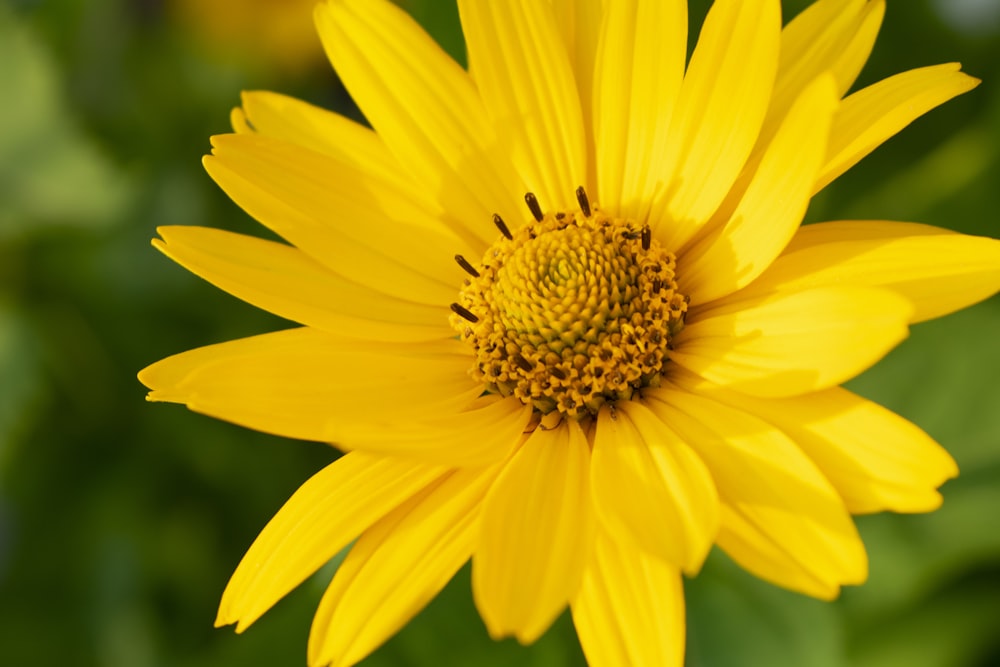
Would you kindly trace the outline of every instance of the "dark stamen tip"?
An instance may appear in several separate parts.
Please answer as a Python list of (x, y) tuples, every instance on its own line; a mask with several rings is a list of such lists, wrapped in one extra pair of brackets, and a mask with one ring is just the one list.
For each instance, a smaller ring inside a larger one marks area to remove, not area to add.
[(450, 306), (451, 310), (463, 318), (470, 322), (475, 323), (479, 321), (479, 318), (467, 309), (457, 303), (452, 303)]
[(583, 186), (577, 187), (576, 194), (577, 200), (581, 209), (585, 216), (589, 218), (592, 213), (589, 199)]
[(519, 354), (514, 354), (511, 358), (514, 364), (526, 372), (530, 372), (535, 367), (532, 363)]
[(557, 367), (550, 368), (550, 374), (555, 377), (561, 380), (566, 380), (567, 376), (564, 371)]
[(643, 250), (649, 250), (651, 243), (651, 230), (649, 226), (644, 226), (641, 233), (641, 243)]
[(493, 214), (493, 221), (495, 225), (499, 230), (502, 234), (505, 237), (509, 240), (514, 239), (509, 229), (503, 220), (498, 214)]
[(478, 271), (461, 255), (455, 255), (455, 260), (461, 268), (474, 277), (479, 277), (480, 275)]
[(544, 216), (540, 205), (536, 197), (533, 193), (529, 192), (525, 194), (525, 201), (530, 211), (537, 222), (541, 222)]

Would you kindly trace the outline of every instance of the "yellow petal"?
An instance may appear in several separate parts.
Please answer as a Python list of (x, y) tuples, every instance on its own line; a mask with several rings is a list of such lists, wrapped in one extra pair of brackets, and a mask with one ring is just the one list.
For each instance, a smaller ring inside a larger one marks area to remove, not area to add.
[(359, 534), (396, 507), (443, 475), (445, 469), (359, 453), (349, 453), (325, 468), (302, 485), (265, 527), (242, 559), (224, 592), (216, 622), (217, 626), (237, 623), (237, 632), (241, 632), (285, 595), (322, 566)]
[(487, 488), (496, 476), (496, 468), (482, 470), (453, 472), (404, 503), (364, 532), (338, 569), (320, 604), (313, 622), (309, 643), (309, 664), (348, 667), (360, 661), (408, 622), (440, 591), (473, 553), (479, 506)]
[(642, 549), (692, 574), (699, 570), (714, 540), (718, 524), (718, 500), (712, 480), (704, 465), (685, 443), (644, 406), (635, 402), (622, 402), (614, 413), (606, 408), (599, 413), (594, 441), (591, 481), (595, 507), (607, 530), (616, 540)]
[(670, 121), (683, 78), (687, 39), (687, 3), (682, 0), (641, 0), (637, 2), (615, 2), (610, 4), (603, 21), (597, 55), (593, 98), (598, 198), (604, 209), (633, 220), (647, 219), (650, 199), (663, 175), (661, 161), (675, 137), (668, 133)]
[(254, 130), (249, 124), (244, 110), (238, 107), (231, 110), (230, 117), (230, 123), (234, 132), (240, 134), (252, 133)]
[[(468, 244), (469, 252), (477, 256), (483, 250), (477, 235), (470, 235), (466, 226), (471, 221), (444, 209), (433, 198), (427, 189), (419, 185), (399, 163), (378, 134), (369, 128), (345, 117), (294, 98), (267, 91), (243, 92), (243, 112), (250, 129), (258, 134), (288, 142), (334, 157), (341, 163), (364, 174), (372, 174), (376, 180), (391, 182), (390, 193), (407, 198), (407, 206), (417, 206), (419, 213), (391, 206), (380, 206), (400, 221), (410, 223), (425, 219), (442, 221)], [(376, 195), (382, 195), (386, 188), (374, 188)]]
[(564, 209), (574, 201), (576, 188), (584, 183), (586, 176), (586, 148), (579, 97), (569, 57), (563, 45), (551, 5), (533, 0), (514, 2), (483, 2), (479, 0), (459, 0), (458, 6), (467, 45), (469, 61), (489, 116), (502, 143), (507, 149), (528, 190), (534, 192), (545, 210)]
[(490, 219), (494, 212), (512, 222), (523, 218), (523, 204), (517, 205), (525, 191), (509, 157), (508, 147), (502, 145), (490, 122), (487, 111), (468, 74), (443, 51), (404, 11), (386, 0), (331, 0), (316, 7), (316, 24), (330, 60), (353, 99), (404, 169), (447, 211), (453, 213), (455, 224), (465, 224), (469, 236), (489, 245), (497, 236)]
[(605, 534), (598, 534), (591, 560), (585, 572), (579, 593), (571, 603), (573, 618), (588, 664), (592, 667), (615, 667), (626, 665), (637, 667), (681, 667), (684, 663), (685, 631), (684, 598), (681, 578), (677, 568), (636, 549), (618, 544)]
[(442, 305), (432, 306), (401, 300), (348, 281), (332, 272), (296, 248), (283, 244), (211, 228), (197, 227), (162, 227), (157, 230), (163, 240), (154, 240), (153, 245), (173, 260), (214, 285), (258, 307), (295, 322), (351, 337), (388, 341), (414, 341), (447, 338), (454, 334), (447, 322), (447, 308)]
[(883, 143), (925, 113), (956, 96), (976, 87), (980, 81), (959, 71), (960, 64), (951, 63), (911, 70), (888, 78), (854, 93), (844, 100), (834, 120), (826, 162), (813, 190), (819, 191)]
[(387, 178), (404, 183), (409, 179), (380, 138), (373, 130), (343, 116), (291, 97), (268, 91), (247, 91), (242, 94), (242, 109), (252, 131), (258, 134), (295, 144), (313, 151), (324, 153), (354, 165), (359, 171), (384, 174)]
[(647, 393), (652, 408), (698, 452), (713, 475), (723, 504), (718, 544), (743, 567), (762, 578), (791, 589), (825, 599), (835, 597), (841, 585), (861, 583), (867, 577), (867, 559), (860, 538), (840, 497), (813, 464), (784, 433), (754, 416), (690, 392), (665, 387)]
[(940, 506), (942, 499), (936, 488), (958, 473), (955, 462), (947, 452), (915, 425), (886, 409), (838, 387), (798, 397), (778, 399), (761, 399), (723, 390), (703, 381), (675, 375), (676, 382), (681, 386), (762, 418), (782, 430), (812, 459), (844, 500), (849, 511), (855, 514), (883, 511), (910, 512), (930, 511)]
[(369, 343), (341, 338), (309, 327), (267, 334), (195, 349), (157, 362), (140, 373), (139, 378), (150, 389), (149, 400), (183, 403), (193, 410), (261, 431), (294, 438), (327, 442), (349, 441), (388, 424), (405, 424), (434, 413), (453, 414), (468, 406), (482, 390), (468, 378), (469, 359), (463, 344), (456, 340), (406, 345)]
[(723, 300), (717, 306), (694, 313), (676, 341), (676, 349), (670, 353), (670, 360), (712, 382), (747, 393), (764, 396), (789, 396), (815, 391), (842, 383), (871, 366), (907, 336), (912, 307), (904, 298), (886, 290), (851, 287), (813, 289), (732, 303)]
[(706, 226), (707, 231), (716, 229), (730, 217), (759, 167), (764, 154), (793, 104), (805, 89), (818, 78), (829, 76), (833, 78), (838, 100), (849, 89), (869, 56), (884, 15), (884, 0), (818, 0), (793, 19), (782, 31), (779, 68), (769, 107), (756, 144), (742, 172), (720, 208)]
[(663, 161), (662, 186), (658, 189), (649, 219), (666, 247), (680, 249), (711, 216), (722, 202), (744, 165), (757, 139), (769, 101), (777, 66), (781, 24), (780, 3), (776, 0), (745, 2), (741, 0), (720, 0), (714, 3), (706, 19), (684, 80), (669, 132), (671, 150)]
[(704, 303), (729, 294), (750, 283), (768, 267), (794, 235), (808, 206), (814, 181), (825, 154), (829, 127), (837, 102), (833, 79), (827, 76), (818, 79), (802, 94), (768, 147), (742, 199), (724, 227), (700, 240), (679, 258), (682, 291), (696, 303)]
[(763, 275), (737, 296), (755, 297), (778, 291), (795, 291), (823, 286), (873, 286), (891, 290), (910, 300), (915, 309), (911, 323), (939, 317), (966, 307), (991, 296), (1000, 290), (1000, 240), (964, 235), (947, 230), (921, 224), (877, 221), (840, 221), (803, 226), (785, 251)]
[(461, 279), (461, 271), (448, 260), (456, 253), (470, 252), (470, 248), (408, 197), (406, 189), (376, 173), (365, 173), (328, 156), (282, 141), (256, 135), (226, 135), (213, 137), (214, 154), (205, 158), (206, 169), (227, 194), (248, 213), (323, 264), (352, 281), (410, 300), (432, 304), (447, 304), (454, 296), (456, 281)]
[(777, 122), (803, 89), (812, 81), (825, 73), (832, 75), (836, 83), (837, 98), (843, 96), (854, 82), (870, 54), (885, 12), (885, 0), (820, 0), (810, 5), (787, 24), (782, 32), (780, 61), (771, 108), (768, 114), (770, 122)]
[(513, 635), (523, 644), (531, 643), (545, 631), (577, 590), (593, 539), (589, 485), (590, 452), (586, 438), (576, 421), (564, 421), (560, 427), (551, 431), (536, 429), (507, 465), (485, 498), (482, 511), (479, 544), (473, 558), (472, 584), (476, 604), (491, 636), (497, 639)]
[(553, 12), (571, 63), (581, 102), (581, 113), (586, 144), (587, 166), (587, 180), (580, 184), (586, 186), (588, 192), (597, 193), (596, 184), (596, 164), (593, 158), (595, 154), (592, 105), (597, 44), (601, 30), (601, 23), (605, 10), (605, 0), (552, 0)]
[[(570, 57), (574, 78), (578, 84), (581, 100), (585, 101), (591, 99), (589, 94), (593, 87), (594, 65), (601, 27), (605, 12), (606, 0), (550, 0), (557, 27), (566, 50)], [(583, 109), (586, 113), (586, 103)]]
[(337, 441), (338, 446), (346, 450), (360, 450), (457, 466), (479, 466), (494, 463), (507, 457), (527, 427), (532, 417), (532, 408), (514, 397), (502, 398), (495, 395), (486, 395), (477, 399), (462, 411), (437, 411), (427, 414), (415, 415), (403, 421), (390, 411), (381, 422), (368, 421)]
[(877, 38), (885, 15), (886, 7), (885, 0), (868, 0), (861, 11), (859, 21), (854, 28), (849, 40), (838, 55), (831, 51), (833, 62), (824, 70), (833, 73), (839, 85), (839, 92), (842, 97), (851, 89), (868, 60)]

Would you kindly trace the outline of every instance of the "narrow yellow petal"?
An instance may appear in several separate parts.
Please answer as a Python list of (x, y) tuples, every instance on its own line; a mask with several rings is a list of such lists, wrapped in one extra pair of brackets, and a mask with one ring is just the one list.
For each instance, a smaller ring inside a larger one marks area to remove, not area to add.
[(574, 201), (574, 192), (586, 179), (586, 148), (579, 95), (568, 54), (563, 44), (551, 5), (531, 0), (508, 2), (482, 2), (478, 0), (459, 0), (459, 10), (470, 63), (487, 111), (501, 142), (505, 145), (528, 190), (535, 193), (545, 209), (564, 209)]
[(596, 171), (593, 123), (593, 110), (590, 102), (593, 98), (595, 61), (602, 21), (605, 10), (605, 0), (552, 0), (553, 12), (571, 63), (581, 102), (581, 112), (586, 145), (587, 165), (587, 180), (579, 185), (585, 185), (588, 192), (596, 192)]
[(723, 201), (743, 167), (757, 139), (768, 105), (777, 67), (781, 25), (780, 4), (777, 0), (746, 2), (739, 0), (719, 0), (713, 4), (706, 19), (684, 80), (669, 132), (671, 150), (664, 159), (663, 184), (657, 191), (649, 221), (666, 247), (680, 249), (711, 216)]
[(769, 122), (777, 122), (803, 89), (812, 81), (825, 73), (832, 75), (835, 81), (838, 98), (844, 95), (854, 82), (870, 54), (884, 15), (885, 0), (820, 0), (810, 5), (787, 24), (782, 32), (780, 62), (769, 117)]
[(888, 78), (865, 88), (845, 98), (834, 120), (826, 162), (813, 191), (819, 191), (913, 121), (932, 109), (955, 97), (976, 87), (980, 81), (959, 71), (960, 64), (950, 63), (907, 71)]
[(495, 212), (511, 222), (523, 218), (523, 205), (517, 205), (525, 191), (509, 157), (509, 147), (502, 145), (490, 121), (486, 109), (468, 74), (457, 64), (405, 12), (386, 0), (329, 0), (316, 8), (316, 21), (321, 38), (333, 66), (360, 109), (405, 170), (447, 211), (454, 213), (456, 224), (465, 223), (468, 235), (488, 245), (495, 239), (495, 230), (489, 222)]
[(507, 465), (485, 498), (482, 511), (479, 543), (473, 558), (472, 584), (476, 604), (491, 636), (498, 638), (512, 635), (525, 644), (533, 642), (546, 630), (577, 590), (593, 539), (589, 484), (590, 450), (585, 436), (576, 421), (569, 421), (552, 431), (536, 429)]
[(668, 425), (688, 441), (709, 468), (719, 489), (723, 512), (718, 544), (744, 568), (773, 583), (821, 598), (835, 598), (842, 584), (859, 584), (867, 577), (867, 558), (857, 531), (839, 495), (816, 467), (785, 434), (757, 417), (702, 396), (668, 386), (646, 393), (652, 407)]
[(718, 498), (711, 477), (704, 465), (685, 443), (644, 406), (635, 402), (622, 402), (615, 413), (606, 408), (599, 413), (594, 441), (591, 481), (596, 511), (608, 532), (618, 541), (643, 550), (691, 573), (698, 572), (714, 540), (718, 524)]
[(683, 79), (687, 39), (687, 3), (683, 0), (641, 0), (637, 2), (615, 2), (610, 4), (604, 18), (597, 54), (593, 99), (598, 199), (603, 207), (626, 218), (643, 221), (648, 217), (649, 201), (663, 175), (661, 161), (676, 137), (669, 134), (670, 122)]
[(910, 322), (929, 320), (959, 310), (991, 296), (1000, 290), (1000, 240), (964, 235), (947, 230), (921, 224), (878, 221), (840, 221), (808, 225), (801, 228), (785, 251), (763, 275), (737, 296), (751, 298), (778, 291), (787, 292), (825, 286), (871, 286), (892, 290), (910, 301), (916, 308)]
[(242, 559), (224, 592), (216, 622), (217, 626), (237, 623), (237, 632), (243, 631), (281, 598), (317, 570), (359, 534), (396, 507), (444, 474), (445, 469), (359, 453), (349, 453), (325, 468), (302, 485), (265, 527)]
[[(341, 115), (288, 96), (268, 91), (247, 91), (242, 93), (242, 108), (233, 111), (239, 113), (246, 131), (297, 145), (315, 152), (327, 154), (343, 164), (363, 174), (371, 174), (374, 180), (392, 182), (394, 192), (405, 193), (406, 198), (427, 212), (422, 217), (439, 217), (443, 215), (440, 207), (426, 198), (426, 192), (413, 184), (408, 174), (399, 164), (379, 136), (371, 129)], [(412, 212), (404, 211), (405, 220), (413, 220)]]
[(727, 391), (683, 374), (673, 374), (678, 385), (760, 417), (783, 431), (812, 459), (844, 500), (848, 510), (855, 514), (883, 511), (924, 512), (936, 509), (942, 500), (937, 488), (959, 472), (952, 457), (923, 431), (903, 418), (880, 406), (839, 388), (792, 398), (762, 399)]
[(793, 19), (782, 32), (779, 68), (769, 107), (756, 144), (744, 168), (727, 197), (706, 227), (707, 232), (715, 230), (729, 219), (754, 176), (766, 151), (793, 103), (816, 79), (829, 76), (833, 78), (838, 100), (850, 88), (870, 54), (884, 15), (885, 7), (884, 0), (819, 0)]
[(606, 0), (550, 0), (553, 10), (553, 14), (564, 45), (570, 56), (574, 77), (579, 86), (582, 100), (589, 100), (593, 84), (594, 66), (601, 27), (605, 12)]
[[(469, 358), (461, 341), (451, 340), (405, 345), (359, 342), (309, 328), (302, 328), (262, 335), (200, 348), (166, 358), (141, 371), (139, 378), (150, 389), (149, 400), (184, 403), (192, 410), (261, 431), (294, 438), (336, 443), (376, 430), (427, 418), (428, 413), (454, 414), (472, 403), (481, 390), (468, 377)], [(408, 396), (408, 401), (396, 400), (395, 396)]]
[(373, 130), (343, 116), (291, 97), (268, 91), (247, 91), (242, 94), (242, 109), (251, 128), (257, 134), (295, 144), (313, 151), (325, 153), (350, 164), (361, 172), (381, 174), (387, 179), (405, 183), (407, 176), (380, 138)]
[(457, 466), (479, 466), (493, 463), (507, 458), (532, 419), (532, 408), (514, 397), (502, 399), (495, 395), (487, 395), (476, 399), (465, 409), (458, 411), (435, 411), (431, 413), (411, 416), (405, 422), (391, 414), (383, 421), (375, 423), (367, 422), (337, 440), (338, 446), (346, 450), (359, 450)]
[(821, 77), (806, 89), (788, 114), (767, 150), (743, 197), (725, 226), (700, 240), (679, 258), (681, 289), (696, 303), (705, 303), (729, 294), (750, 283), (768, 267), (794, 235), (808, 206), (814, 181), (825, 154), (830, 123), (838, 102), (832, 77)]
[[(434, 221), (442, 220), (464, 236), (464, 223), (428, 197), (428, 191), (416, 184), (388, 149), (380, 136), (371, 129), (341, 115), (288, 96), (268, 91), (247, 91), (242, 94), (242, 108), (234, 110), (234, 114), (239, 113), (242, 131), (274, 138), (334, 157), (338, 162), (364, 174), (370, 174), (375, 181), (391, 183), (392, 188), (374, 187), (375, 194), (383, 196), (387, 189), (397, 198), (404, 197), (407, 201), (405, 208), (390, 198), (383, 206), (372, 201), (368, 203), (389, 213), (396, 212), (396, 219), (407, 223), (424, 222), (436, 226)], [(475, 255), (481, 248), (481, 244), (473, 243)], [(419, 209), (419, 213), (413, 212), (412, 207)]]
[(359, 160), (365, 169), (383, 169), (394, 174), (404, 174), (378, 135), (371, 129), (346, 117), (295, 98), (269, 91), (246, 91), (241, 94), (242, 108), (254, 132), (341, 158), (349, 157)]
[(230, 117), (230, 123), (235, 133), (242, 134), (252, 133), (254, 130), (249, 124), (245, 113), (242, 108), (237, 107), (231, 110)]
[[(251, 130), (258, 134), (288, 142), (334, 157), (337, 161), (363, 174), (371, 174), (376, 181), (392, 183), (389, 189), (396, 197), (405, 196), (408, 207), (417, 207), (419, 213), (399, 207), (395, 202), (389, 207), (367, 202), (395, 215), (395, 219), (411, 224), (428, 218), (442, 222), (473, 248), (472, 255), (479, 255), (483, 246), (477, 235), (469, 233), (467, 226), (475, 223), (442, 207), (427, 188), (422, 186), (400, 164), (377, 133), (371, 129), (345, 117), (294, 98), (271, 92), (253, 91), (242, 93), (243, 112)], [(384, 194), (386, 187), (374, 188), (376, 195)]]
[(249, 214), (322, 263), (352, 281), (410, 300), (432, 304), (449, 303), (461, 272), (447, 260), (454, 252), (468, 252), (472, 249), (408, 197), (407, 189), (395, 181), (381, 179), (379, 174), (362, 172), (333, 158), (289, 143), (256, 135), (224, 135), (213, 138), (214, 154), (205, 158), (206, 169), (227, 194)]
[(418, 341), (452, 337), (454, 332), (447, 323), (447, 309), (444, 305), (432, 306), (397, 299), (340, 277), (296, 248), (283, 244), (211, 228), (197, 227), (162, 227), (157, 230), (163, 240), (153, 240), (153, 246), (189, 270), (220, 288), (258, 307), (298, 323), (351, 337), (389, 341)]
[(360, 661), (408, 622), (437, 594), (471, 556), (474, 546), (480, 502), (497, 471), (491, 468), (484, 470), (458, 471), (450, 473), (389, 513), (361, 535), (337, 571), (320, 604), (313, 622), (309, 643), (309, 665), (314, 666), (349, 667)]
[(871, 54), (885, 16), (886, 6), (885, 0), (868, 0), (861, 11), (859, 23), (855, 26), (849, 40), (840, 53), (834, 55), (834, 60), (825, 71), (829, 71), (833, 73), (839, 85), (839, 92), (842, 97), (851, 89), (868, 60)]
[(608, 535), (599, 533), (578, 594), (571, 603), (573, 619), (588, 663), (591, 667), (615, 667), (626, 665), (637, 667), (681, 667), (684, 663), (685, 632), (684, 595), (680, 574), (677, 568), (638, 550), (615, 542)]
[(790, 396), (824, 389), (844, 382), (871, 366), (907, 336), (912, 307), (907, 300), (887, 290), (851, 287), (813, 289), (732, 303), (722, 300), (719, 305), (693, 314), (678, 338), (670, 359), (707, 380), (747, 393), (764, 396)]

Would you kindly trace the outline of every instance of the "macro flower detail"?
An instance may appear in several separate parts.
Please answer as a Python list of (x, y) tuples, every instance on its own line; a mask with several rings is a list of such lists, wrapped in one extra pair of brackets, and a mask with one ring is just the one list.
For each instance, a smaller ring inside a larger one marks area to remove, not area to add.
[(327, 0), (316, 9), (316, 23), (329, 59), (372, 128), (275, 93), (249, 92), (231, 116), (235, 133), (214, 137), (206, 170), (234, 201), (286, 242), (197, 227), (163, 227), (154, 245), (181, 265), (236, 296), (300, 326), (205, 347), (167, 358), (140, 372), (150, 397), (262, 431), (332, 444), (346, 453), (302, 485), (251, 545), (224, 592), (217, 623), (244, 628), (350, 544), (317, 610), (309, 642), (309, 664), (346, 666), (359, 662), (420, 611), (471, 558), (474, 601), (491, 635), (532, 643), (568, 606), (590, 665), (682, 665), (685, 630), (682, 574), (696, 575), (713, 544), (763, 580), (826, 600), (867, 577), (867, 559), (850, 514), (931, 511), (941, 503), (938, 487), (958, 472), (950, 456), (917, 426), (838, 386), (871, 366), (906, 337), (909, 325), (966, 307), (1000, 290), (1000, 243), (915, 223), (837, 221), (800, 225), (813, 195), (917, 117), (978, 84), (952, 63), (908, 71), (847, 95), (874, 43), (885, 10), (882, 0), (819, 0), (783, 27), (778, 0), (716, 0), (687, 59), (687, 3), (680, 0), (459, 2), (470, 70), (457, 65), (404, 12), (385, 0)]
[(649, 226), (639, 229), (626, 221), (613, 220), (593, 209), (582, 186), (577, 192), (580, 210), (544, 215), (534, 194), (525, 195), (534, 220), (520, 227), (514, 235), (498, 215), (493, 220), (503, 235), (488, 251), (479, 270), (459, 255), (456, 259), (471, 276), (461, 294), (461, 302), (453, 304), (452, 326), (475, 348), (477, 361), (472, 374), (491, 393), (516, 397), (542, 415), (555, 412), (576, 419), (595, 416), (603, 405), (631, 399), (635, 391), (658, 383), (671, 339), (682, 327), (688, 303), (674, 282), (676, 261), (653, 241)]

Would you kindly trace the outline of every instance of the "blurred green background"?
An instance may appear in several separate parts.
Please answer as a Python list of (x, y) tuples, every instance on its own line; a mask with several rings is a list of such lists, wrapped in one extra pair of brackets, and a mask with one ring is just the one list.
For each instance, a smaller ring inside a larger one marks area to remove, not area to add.
[[(312, 32), (310, 2), (266, 0), (4, 0), (0, 7), (0, 665), (99, 667), (304, 665), (308, 625), (330, 571), (310, 580), (242, 636), (212, 628), (216, 603), (233, 568), (258, 531), (301, 482), (336, 455), (325, 445), (280, 441), (190, 413), (179, 407), (147, 404), (134, 374), (142, 367), (176, 351), (283, 327), (282, 322), (209, 287), (156, 253), (148, 244), (158, 224), (203, 224), (256, 233), (254, 224), (214, 186), (198, 164), (211, 134), (228, 131), (228, 113), (243, 89), (276, 89), (354, 115), (358, 114), (324, 61)], [(959, 461), (963, 476), (945, 486), (945, 506), (932, 516), (871, 516), (858, 520), (871, 555), (871, 581), (830, 605), (761, 584), (715, 553), (701, 576), (688, 583), (690, 665), (708, 667), (995, 667), (1000, 663), (1000, 303), (997, 298), (949, 318), (915, 327), (911, 339), (851, 387), (915, 421), (945, 445)], [(809, 220), (848, 218), (915, 220), (997, 237), (1000, 197), (1000, 0), (890, 0), (887, 21), (860, 85), (912, 67), (958, 60), (985, 84), (917, 122), (816, 198)], [(427, 610), (365, 665), (583, 665), (582, 655), (566, 616), (534, 647), (489, 641), (471, 603), (466, 570)], [(460, 60), (463, 48), (453, 3), (443, 0), (412, 0), (402, 3)], [(708, 2), (692, 2), (692, 20), (700, 24)], [(786, 20), (807, 2), (784, 1)]]

